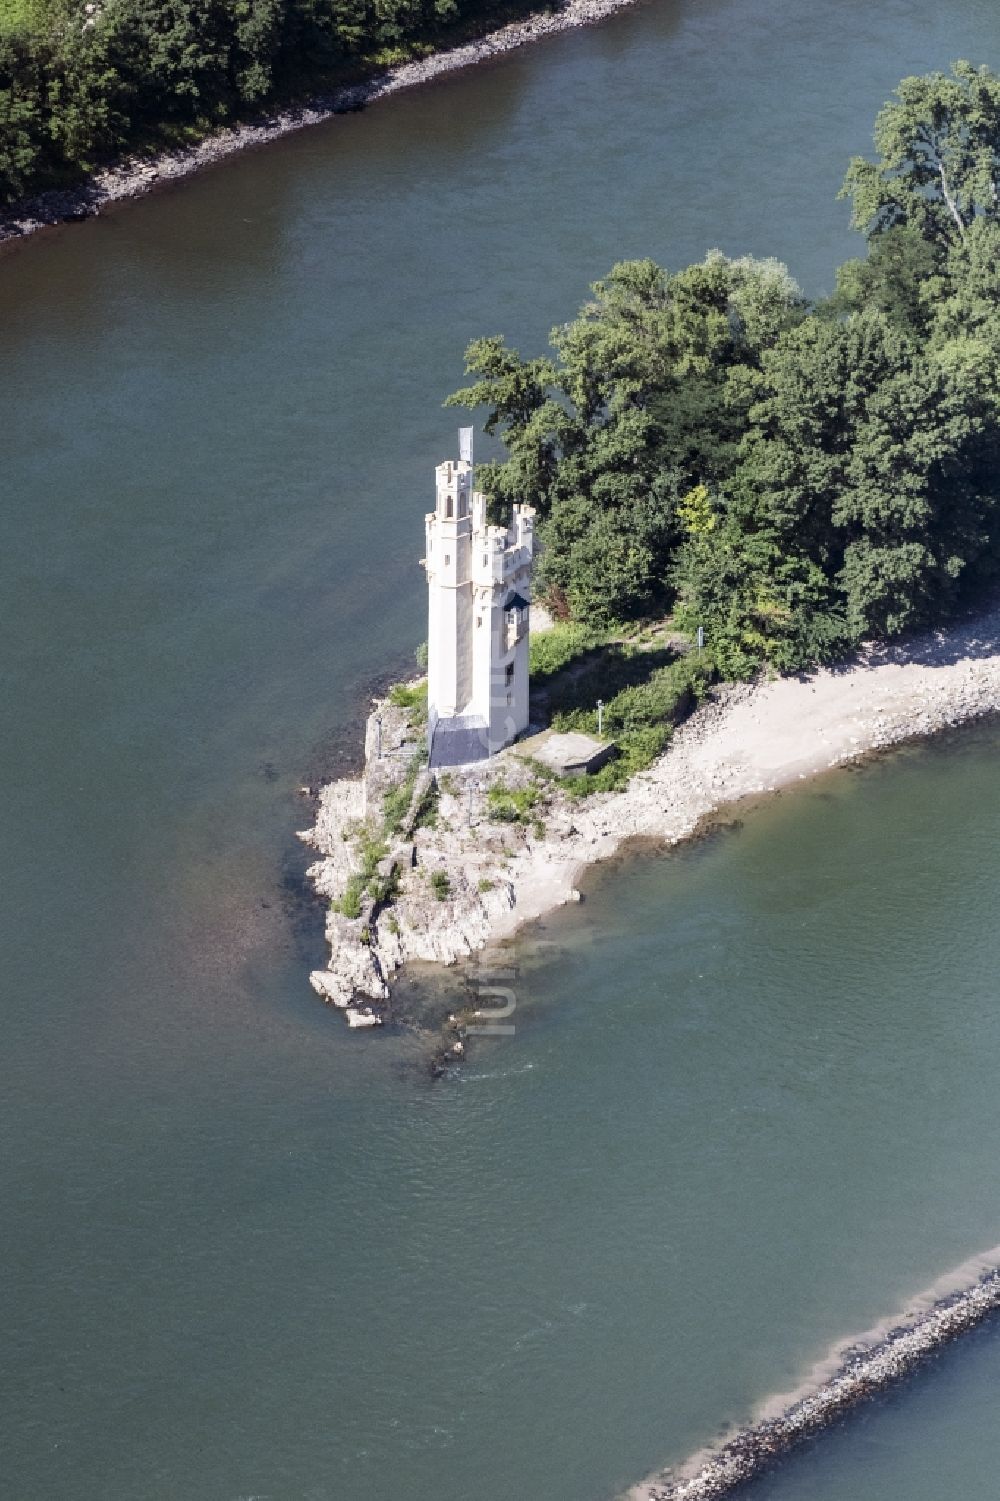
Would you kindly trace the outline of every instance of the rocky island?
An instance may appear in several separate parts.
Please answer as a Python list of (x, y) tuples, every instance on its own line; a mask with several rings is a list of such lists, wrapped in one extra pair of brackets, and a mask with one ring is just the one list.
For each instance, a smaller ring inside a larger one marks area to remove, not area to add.
[(329, 907), (326, 923), (331, 959), (310, 977), (315, 991), (343, 1011), (351, 1026), (376, 1026), (389, 1014), (393, 976), (410, 959), (451, 965), (577, 896), (586, 867), (617, 854), (629, 839), (655, 840), (669, 846), (694, 835), (707, 820), (742, 800), (758, 798), (894, 745), (1000, 711), (1000, 608), (899, 644), (869, 646), (838, 667), (747, 684), (717, 684), (672, 735), (664, 753), (617, 791), (583, 793), (578, 780), (554, 777), (535, 755), (537, 740), (510, 746), (484, 763), (428, 770), (422, 684), (397, 689), (377, 705), (366, 726), (364, 770), (359, 778), (334, 781), (320, 790), (315, 824), (300, 836), (318, 855), (308, 874)]

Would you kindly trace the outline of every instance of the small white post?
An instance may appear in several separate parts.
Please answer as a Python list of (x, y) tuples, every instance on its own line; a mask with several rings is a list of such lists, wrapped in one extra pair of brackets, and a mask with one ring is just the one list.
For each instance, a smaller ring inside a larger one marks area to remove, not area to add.
[(598, 733), (600, 736), (603, 732), (603, 721), (604, 703), (602, 699), (598, 699), (597, 703), (598, 723)]

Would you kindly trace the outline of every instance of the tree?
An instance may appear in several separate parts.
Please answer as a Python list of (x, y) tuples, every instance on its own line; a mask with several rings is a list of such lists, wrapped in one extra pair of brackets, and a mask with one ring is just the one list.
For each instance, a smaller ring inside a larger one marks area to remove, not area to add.
[(925, 239), (946, 248), (963, 241), (977, 217), (997, 217), (1000, 186), (1000, 80), (987, 69), (961, 60), (953, 65), (951, 76), (940, 73), (904, 79), (877, 117), (874, 136), (880, 159), (874, 164), (858, 156), (852, 160), (840, 195), (853, 198), (852, 223), (871, 239), (897, 226), (913, 225)]

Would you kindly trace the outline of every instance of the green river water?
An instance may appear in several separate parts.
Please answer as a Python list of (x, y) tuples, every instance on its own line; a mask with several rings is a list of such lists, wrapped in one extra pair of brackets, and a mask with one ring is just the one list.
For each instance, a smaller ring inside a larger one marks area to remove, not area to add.
[[(472, 335), (503, 330), (533, 350), (618, 257), (649, 254), (676, 267), (709, 248), (782, 256), (810, 294), (831, 289), (835, 264), (856, 247), (835, 194), (849, 154), (865, 149), (876, 110), (900, 76), (965, 57), (1000, 65), (1000, 13), (986, 1), (663, 0), (296, 136), (137, 204), (18, 246), (0, 257), (0, 592), (2, 961), (0, 1491), (25, 1501), (604, 1501), (787, 1387), (836, 1339), (869, 1324), (966, 1257), (999, 1241), (1000, 730), (984, 725), (744, 811), (740, 823), (668, 856), (644, 854), (594, 874), (583, 903), (515, 945), (516, 1034), (485, 1042), (447, 1082), (431, 1083), (419, 1031), (353, 1036), (309, 992), (306, 973), (324, 954), (319, 913), (302, 900), (295, 832), (309, 817), (294, 788), (354, 746), (374, 680), (407, 664), (425, 628), (419, 556), (433, 464), (453, 450), (455, 417), (440, 410)], [(1000, 1339), (988, 1328), (755, 1488), (754, 1501), (993, 1501)], [(454, 982), (425, 977), (406, 1001), (415, 1013)]]

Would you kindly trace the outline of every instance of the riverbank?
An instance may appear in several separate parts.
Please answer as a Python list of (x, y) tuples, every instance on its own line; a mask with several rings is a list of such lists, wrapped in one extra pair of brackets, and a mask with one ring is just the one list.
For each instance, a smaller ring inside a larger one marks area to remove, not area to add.
[(558, 0), (550, 11), (536, 13), (462, 44), (384, 70), (364, 80), (339, 88), (297, 107), (269, 112), (251, 121), (220, 129), (196, 144), (144, 157), (130, 158), (99, 171), (79, 186), (49, 191), (0, 209), (0, 243), (18, 239), (54, 224), (83, 220), (98, 214), (106, 206), (141, 196), (157, 187), (192, 174), (236, 154), (341, 114), (359, 111), (380, 98), (429, 82), (447, 73), (482, 63), (555, 33), (594, 24), (638, 0)]
[(766, 1473), (777, 1460), (826, 1428), (850, 1410), (904, 1378), (938, 1350), (1000, 1310), (1000, 1247), (966, 1265), (948, 1280), (965, 1284), (942, 1295), (937, 1286), (899, 1315), (863, 1335), (837, 1347), (813, 1372), (798, 1392), (772, 1400), (757, 1420), (714, 1449), (700, 1452), (676, 1472), (667, 1472), (629, 1492), (629, 1501), (718, 1501), (749, 1481)]
[[(644, 838), (670, 845), (690, 836), (710, 817), (739, 800), (769, 793), (904, 741), (1000, 711), (1000, 608), (893, 647), (869, 647), (844, 664), (806, 676), (722, 688), (677, 731), (664, 755), (620, 792), (575, 800), (557, 785), (539, 778), (536, 766), (513, 747), (488, 762), (435, 777), (417, 771), (424, 731), (407, 709), (385, 703), (368, 722), (364, 774), (322, 788), (314, 826), (300, 835), (320, 856), (308, 872), (318, 892), (332, 904), (327, 921), (330, 963), (310, 976), (315, 991), (345, 1011), (352, 1025), (377, 1025), (387, 1014), (393, 975), (411, 959), (452, 964), (577, 897), (583, 870), (616, 854), (629, 839)], [(408, 807), (398, 814), (404, 783)], [(343, 908), (345, 891), (358, 897)]]

